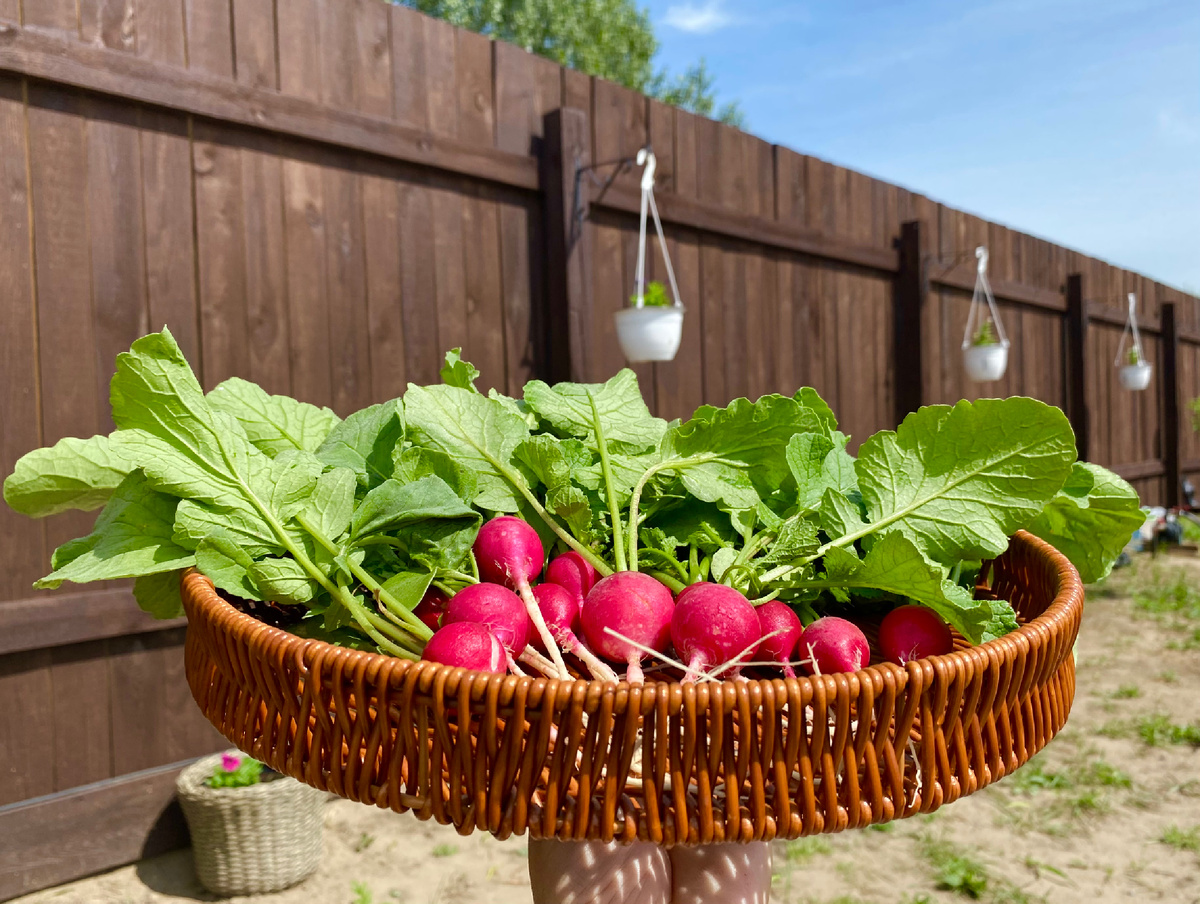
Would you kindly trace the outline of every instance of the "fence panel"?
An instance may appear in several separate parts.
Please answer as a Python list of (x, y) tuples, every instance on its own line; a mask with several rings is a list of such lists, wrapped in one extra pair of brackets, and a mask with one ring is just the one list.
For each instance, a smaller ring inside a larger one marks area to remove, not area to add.
[[(234, 374), (344, 413), (437, 379), (443, 351), (457, 345), (482, 371), (481, 385), (515, 393), (531, 377), (603, 380), (624, 365), (612, 319), (634, 290), (638, 175), (626, 170), (604, 192), (595, 184), (649, 141), (659, 158), (659, 202), (686, 312), (682, 349), (674, 362), (636, 367), (649, 405), (663, 417), (684, 417), (700, 404), (812, 385), (828, 399), (855, 442), (897, 422), (896, 405), (1022, 392), (1062, 406), (1081, 387), (1091, 459), (1123, 472), (1151, 503), (1171, 498), (1174, 467), (1200, 481), (1200, 444), (1185, 406), (1200, 390), (1200, 306), (1196, 297), (827, 162), (799, 154), (403, 8), (365, 0), (293, 0), (282, 17), (270, 0), (0, 1), (0, 322), (0, 469), (39, 444), (110, 429), (106, 391), (115, 356), (138, 335), (167, 324), (208, 387)], [(167, 765), (222, 743), (190, 704), (182, 675), (180, 623), (150, 623), (124, 587), (31, 591), (54, 546), (89, 529), (93, 515), (71, 514), (32, 523), (0, 507), (0, 769), (0, 806), (87, 785), (87, 789), (37, 803), (58, 813), (100, 813), (114, 786), (92, 787), (136, 771), (159, 795)], [(1007, 376), (990, 386), (966, 382), (960, 352), (979, 243), (989, 246), (992, 278), (1012, 344)], [(1145, 394), (1121, 390), (1113, 367), (1128, 291), (1138, 291), (1149, 358), (1160, 368)], [(546, 121), (557, 122), (593, 172), (580, 183), (590, 209), (574, 245), (568, 240), (576, 175), (573, 152), (555, 169), (547, 152), (565, 137), (544, 132)], [(1081, 367), (1066, 366), (1067, 278), (1078, 273), (1086, 317)], [(1164, 399), (1164, 308), (1175, 305), (1179, 399)], [(916, 223), (909, 252), (906, 308), (895, 308), (901, 226)], [(647, 274), (665, 280), (656, 242), (650, 241)], [(0, 868), (0, 899), (25, 885)], [(1172, 412), (1182, 421), (1178, 455), (1168, 448)], [(39, 875), (39, 882), (67, 879), (69, 866)]]

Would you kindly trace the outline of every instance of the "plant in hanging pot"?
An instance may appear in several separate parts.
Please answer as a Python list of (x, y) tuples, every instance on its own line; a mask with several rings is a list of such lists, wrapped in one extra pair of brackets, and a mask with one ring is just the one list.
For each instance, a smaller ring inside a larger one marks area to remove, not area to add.
[[(619, 311), (614, 315), (618, 341), (625, 357), (631, 363), (674, 360), (681, 342), (684, 309), (681, 303), (653, 192), (656, 160), (652, 151), (645, 147), (637, 154), (637, 163), (645, 166), (642, 177), (639, 240), (634, 294), (630, 299), (632, 306)], [(674, 298), (673, 304), (668, 298), (664, 286), (658, 282), (645, 283), (646, 229), (648, 213), (652, 216)]]
[(1119, 379), (1123, 388), (1133, 391), (1143, 391), (1148, 387), (1151, 380), (1153, 368), (1151, 364), (1145, 361), (1140, 350), (1136, 346), (1132, 346), (1125, 355), (1125, 363), (1120, 366), (1118, 370)]
[(977, 275), (962, 344), (964, 367), (969, 378), (975, 382), (990, 382), (1000, 379), (1006, 371), (1009, 343), (1003, 329), (987, 275), (988, 253), (985, 246), (979, 246), (974, 250), (977, 261)]
[(630, 299), (634, 306), (621, 310), (615, 315), (619, 343), (627, 360), (634, 363), (650, 361), (672, 361), (677, 353), (681, 342), (684, 308), (671, 303), (662, 283), (656, 281), (648, 284), (640, 306), (635, 295)]
[[(1119, 349), (1115, 364), (1118, 370), (1119, 381), (1124, 389), (1132, 391), (1143, 391), (1148, 387), (1152, 376), (1152, 365), (1145, 360), (1138, 328), (1136, 313), (1137, 300), (1136, 293), (1129, 293), (1127, 297), (1128, 313)], [(1124, 350), (1125, 336), (1130, 336), (1132, 341), (1128, 349)]]
[(202, 758), (183, 770), (176, 781), (177, 793), (190, 830), (197, 874), (202, 884), (212, 892), (226, 896), (276, 892), (295, 885), (313, 873), (319, 865), (322, 850), (323, 806), (325, 793), (266, 768), (261, 763), (235, 750)]
[(977, 382), (988, 382), (1000, 379), (1006, 371), (1008, 348), (1006, 344), (998, 340), (993, 323), (985, 320), (975, 332), (968, 347), (964, 349), (963, 355), (965, 368), (970, 379)]

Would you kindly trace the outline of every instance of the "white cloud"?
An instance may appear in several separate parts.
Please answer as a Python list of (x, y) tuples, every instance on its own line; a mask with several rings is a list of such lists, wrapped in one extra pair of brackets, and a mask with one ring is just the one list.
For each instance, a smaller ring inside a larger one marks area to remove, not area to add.
[(700, 34), (714, 32), (732, 23), (734, 18), (722, 9), (723, 0), (710, 0), (702, 4), (685, 3), (669, 6), (663, 19), (667, 25), (685, 32)]

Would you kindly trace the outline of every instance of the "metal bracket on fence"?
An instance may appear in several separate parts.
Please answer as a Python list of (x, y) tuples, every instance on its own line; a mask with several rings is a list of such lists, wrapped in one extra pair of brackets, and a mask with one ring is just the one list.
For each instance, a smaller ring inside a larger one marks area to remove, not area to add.
[[(595, 200), (599, 201), (605, 194), (619, 176), (636, 162), (636, 157), (627, 157), (616, 160), (581, 166), (578, 153), (573, 162), (575, 172), (571, 227), (568, 248), (574, 245), (588, 216), (589, 202), (583, 191), (584, 176), (588, 178), (592, 185), (601, 186)], [(607, 177), (601, 178), (596, 175), (596, 170), (605, 167), (615, 167)]]

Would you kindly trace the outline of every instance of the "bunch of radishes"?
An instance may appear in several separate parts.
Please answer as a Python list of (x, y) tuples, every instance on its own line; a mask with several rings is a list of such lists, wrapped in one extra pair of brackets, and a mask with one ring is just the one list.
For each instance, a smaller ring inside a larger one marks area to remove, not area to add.
[[(868, 640), (857, 624), (829, 615), (804, 626), (792, 608), (776, 599), (756, 606), (733, 587), (706, 582), (688, 585), (677, 595), (649, 574), (621, 570), (597, 581), (594, 567), (576, 551), (562, 553), (549, 562), (543, 583), (534, 585), (542, 573), (545, 554), (538, 533), (520, 517), (499, 516), (481, 526), (472, 549), (481, 581), (465, 587), (449, 598), (432, 588), (415, 611), (436, 632), (422, 653), (425, 660), (479, 671), (524, 673), (519, 661), (548, 677), (571, 678), (563, 653), (573, 656), (596, 680), (617, 681), (620, 677), (610, 663), (625, 667), (624, 679), (631, 683), (643, 682), (642, 662), (649, 657), (682, 669), (684, 682), (737, 676), (746, 665), (773, 665), (792, 678), (799, 663), (816, 675), (863, 669), (871, 658)], [(901, 664), (909, 659), (951, 652), (953, 640), (948, 626), (930, 609), (913, 605), (895, 608), (880, 625), (879, 639), (883, 657)]]

